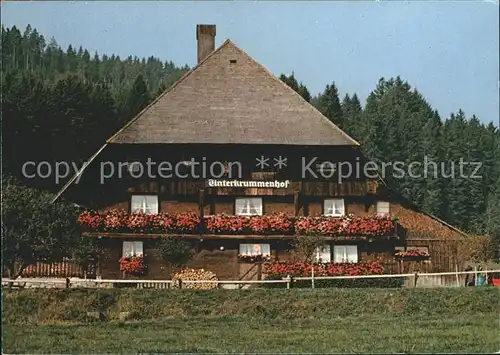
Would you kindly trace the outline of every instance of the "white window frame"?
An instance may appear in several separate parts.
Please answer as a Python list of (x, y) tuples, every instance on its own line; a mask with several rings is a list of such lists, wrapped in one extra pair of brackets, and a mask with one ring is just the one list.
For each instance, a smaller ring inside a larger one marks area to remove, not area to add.
[[(266, 256), (270, 256), (271, 254), (270, 244), (266, 243), (240, 243), (239, 246), (239, 253), (240, 255), (249, 256), (255, 256), (259, 255)], [(260, 252), (260, 253), (252, 252), (256, 249), (257, 245)]]
[[(333, 259), (334, 263), (358, 263), (359, 261), (359, 255), (358, 246), (356, 245), (334, 245), (333, 248)], [(343, 254), (341, 258), (338, 257), (339, 254)], [(355, 253), (352, 252), (355, 251)]]
[[(334, 198), (336, 199), (325, 199), (323, 203), (323, 211), (324, 216), (337, 217), (341, 217), (345, 215), (345, 203), (344, 199)], [(341, 201), (342, 206), (341, 211), (340, 213), (335, 213), (335, 208), (331, 208), (332, 212), (331, 213), (329, 212), (330, 208), (329, 204), (334, 203)]]
[[(140, 212), (147, 213), (148, 213), (148, 204), (152, 202), (153, 206), (149, 214), (158, 214), (159, 208), (159, 200), (157, 195), (140, 195), (136, 194), (138, 195), (132, 195), (131, 198), (131, 214)], [(135, 203), (134, 204), (134, 200), (140, 200), (138, 199), (142, 199), (142, 201), (135, 201)], [(140, 207), (134, 207), (138, 205), (140, 205)], [(149, 202), (147, 201), (150, 200)]]
[[(237, 197), (235, 200), (235, 215), (242, 216), (249, 216), (260, 215), (260, 217), (263, 213), (263, 201), (262, 197)], [(255, 213), (251, 213), (250, 209), (251, 211), (250, 205), (253, 201), (255, 208), (258, 211)], [(239, 210), (238, 206), (240, 201), (241, 202), (245, 204), (244, 210)]]
[(390, 202), (386, 201), (378, 201), (376, 205), (376, 211), (377, 215), (382, 216), (388, 215), (390, 212)]
[[(128, 256), (132, 255), (137, 256), (143, 256), (144, 252), (143, 248), (144, 246), (142, 241), (123, 241), (122, 246), (122, 256)], [(128, 250), (132, 250), (129, 254)], [(126, 249), (126, 246), (130, 246), (128, 247)]]
[(314, 260), (317, 262), (328, 263), (332, 261), (331, 254), (331, 246), (330, 244), (326, 244), (322, 247), (320, 247), (316, 248), (314, 256)]

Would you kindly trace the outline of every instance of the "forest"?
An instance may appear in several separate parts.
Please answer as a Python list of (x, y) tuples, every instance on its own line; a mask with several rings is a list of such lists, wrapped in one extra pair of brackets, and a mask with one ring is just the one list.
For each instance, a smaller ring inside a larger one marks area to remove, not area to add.
[[(25, 161), (75, 161), (79, 166), (100, 148), (106, 140), (156, 97), (175, 82), (191, 68), (153, 57), (141, 58), (92, 53), (81, 47), (60, 48), (55, 39), (46, 40), (37, 30), (29, 26), (22, 32), (17, 27), (7, 28), (2, 27), (2, 67), (1, 71), (2, 99), (2, 176), (15, 176), (29, 186), (53, 192), (60, 188), (52, 179), (30, 180), (22, 178), (21, 167)], [(491, 122), (498, 117), (479, 118), (474, 115), (469, 116), (459, 108), (448, 116), (442, 116), (426, 101), (425, 97), (401, 77), (381, 78), (363, 104), (354, 92), (341, 98), (333, 78), (320, 95), (312, 96), (306, 86), (291, 73), (279, 78), (360, 143), (365, 154), (374, 161), (424, 162), (424, 158), (437, 163), (445, 162), (446, 169), (450, 170), (450, 162), (482, 162), (477, 178), (440, 176), (427, 171), (427, 177), (396, 176), (386, 172), (385, 179), (388, 185), (426, 211), (469, 233), (500, 236), (500, 130)], [(473, 166), (466, 166), (464, 170), (471, 175)]]

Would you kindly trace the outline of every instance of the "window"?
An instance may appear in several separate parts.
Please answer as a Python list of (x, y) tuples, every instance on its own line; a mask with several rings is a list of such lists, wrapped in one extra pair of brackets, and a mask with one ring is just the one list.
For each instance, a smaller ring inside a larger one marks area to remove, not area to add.
[(387, 202), (379, 201), (378, 203), (377, 201), (376, 211), (378, 215), (385, 215), (389, 214), (390, 210), (390, 206), (389, 202)]
[(131, 213), (135, 213), (142, 212), (148, 214), (158, 214), (158, 196), (154, 195), (133, 195), (131, 201)]
[(331, 262), (331, 249), (330, 245), (327, 244), (320, 248), (317, 248), (315, 254), (315, 261), (318, 262), (326, 263)]
[(345, 212), (344, 201), (343, 199), (328, 199), (324, 200), (324, 215), (327, 216), (331, 216), (338, 217), (343, 216)]
[(241, 255), (250, 256), (255, 255), (270, 256), (270, 244), (240, 244), (239, 253)]
[(357, 246), (355, 245), (335, 245), (334, 248), (334, 262), (337, 263), (346, 263), (344, 262), (353, 263), (357, 263), (358, 261), (358, 253)]
[(132, 256), (130, 255), (138, 256), (143, 255), (143, 242), (139, 241), (124, 241), (123, 244), (123, 249), (122, 256)]
[(262, 198), (236, 198), (235, 205), (235, 209), (236, 215), (243, 216), (262, 215)]

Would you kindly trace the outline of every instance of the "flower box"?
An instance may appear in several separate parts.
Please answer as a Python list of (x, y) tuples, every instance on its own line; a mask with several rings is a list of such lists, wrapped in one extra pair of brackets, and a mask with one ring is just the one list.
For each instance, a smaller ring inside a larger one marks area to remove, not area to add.
[(144, 263), (144, 259), (142, 255), (138, 256), (132, 256), (126, 256), (122, 257), (119, 261), (120, 265), (120, 270), (124, 276), (140, 276), (144, 274), (146, 267)]
[(418, 261), (431, 259), (429, 254), (418, 249), (412, 248), (413, 249), (408, 249), (404, 251), (399, 251), (394, 254), (395, 259), (399, 260)]
[(278, 275), (284, 277), (288, 275), (296, 277), (305, 277), (310, 276), (313, 267), (315, 276), (337, 276), (374, 275), (379, 275), (383, 274), (384, 270), (383, 266), (380, 261), (376, 260), (377, 261), (371, 261), (356, 263), (323, 263), (309, 264), (302, 262), (289, 263), (285, 262), (272, 262), (264, 264), (264, 273), (272, 275)]
[(271, 256), (269, 255), (265, 255), (265, 256), (261, 254), (259, 255), (244, 255), (240, 254), (239, 256), (238, 254), (238, 261), (244, 263), (253, 263), (264, 262), (268, 262), (271, 260)]
[(283, 213), (281, 214), (276, 214), (260, 216), (253, 216), (249, 217), (243, 216), (235, 216), (222, 214), (218, 215), (205, 217), (205, 230), (210, 233), (215, 234), (251, 234), (260, 235), (293, 234), (294, 219)]
[(93, 211), (84, 211), (77, 220), (84, 231), (99, 232), (170, 234), (196, 234), (200, 233), (213, 234), (250, 235), (316, 235), (332, 237), (340, 237), (344, 239), (375, 238), (395, 235), (396, 221), (388, 216), (365, 216), (361, 217), (350, 215), (337, 218), (324, 216), (316, 217), (292, 217), (283, 213), (259, 216), (237, 216), (221, 214), (205, 217), (202, 224), (199, 216), (191, 212), (178, 214), (161, 213), (157, 214), (151, 214), (137, 213), (131, 214), (118, 210), (112, 210), (100, 215)]

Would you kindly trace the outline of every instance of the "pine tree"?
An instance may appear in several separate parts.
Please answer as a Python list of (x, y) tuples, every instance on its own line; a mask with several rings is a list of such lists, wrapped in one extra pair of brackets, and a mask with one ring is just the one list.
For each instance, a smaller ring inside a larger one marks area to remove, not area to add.
[(151, 97), (148, 90), (147, 86), (141, 74), (136, 79), (128, 95), (126, 117), (127, 120), (134, 117), (151, 102)]
[(469, 230), (470, 220), (468, 213), (469, 185), (467, 180), (460, 176), (460, 159), (466, 158), (466, 150), (463, 139), (464, 132), (467, 132), (467, 123), (465, 113), (460, 109), (456, 114), (452, 114), (445, 122), (443, 128), (443, 134), (447, 142), (445, 148), (443, 161), (444, 167), (443, 181), (445, 185), (445, 189), (444, 218), (450, 223), (464, 229)]
[(340, 103), (337, 89), (333, 81), (331, 85), (327, 85), (323, 93), (319, 97), (317, 103), (317, 109), (326, 117), (340, 128), (343, 129), (343, 120), (341, 104)]
[(305, 85), (301, 82), (299, 83), (296, 79), (294, 75), (294, 71), (290, 76), (287, 76), (283, 74), (280, 75), (280, 80), (282, 81), (288, 86), (298, 93), (302, 98), (308, 102), (312, 101), (311, 100), (311, 96), (310, 93)]
[(347, 93), (342, 102), (341, 106), (342, 110), (342, 114), (344, 121), (344, 131), (348, 134), (355, 139), (359, 139), (361, 133), (360, 131), (362, 115), (362, 108), (359, 100), (356, 94), (352, 95), (352, 99)]
[(436, 216), (442, 216), (443, 212), (444, 195), (442, 179), (440, 175), (440, 169), (442, 154), (442, 122), (438, 112), (435, 110), (433, 115), (423, 127), (422, 132), (422, 145), (424, 156), (424, 170), (425, 186), (422, 206), (425, 211)]

